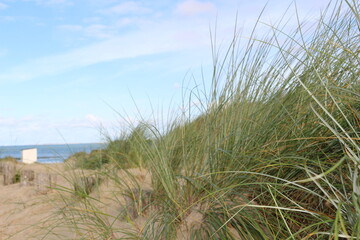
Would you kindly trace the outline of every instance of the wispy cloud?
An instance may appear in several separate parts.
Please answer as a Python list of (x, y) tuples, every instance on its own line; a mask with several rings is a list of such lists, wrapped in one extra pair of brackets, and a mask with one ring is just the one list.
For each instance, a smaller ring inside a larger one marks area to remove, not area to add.
[[(45, 116), (36, 115), (36, 116), (31, 115), (14, 118), (15, 117), (8, 117), (4, 118), (0, 117), (0, 144), (23, 144), (46, 143), (59, 143), (65, 140), (67, 142), (79, 142), (98, 141), (101, 139), (95, 139), (100, 127), (109, 127), (113, 124), (111, 121), (103, 119), (93, 114), (88, 114), (81, 117), (60, 119), (58, 120), (50, 119)], [(70, 133), (77, 132), (82, 134), (78, 136), (72, 136)], [(17, 136), (15, 140), (13, 136)], [(89, 136), (93, 136), (90, 139)]]
[(139, 3), (134, 1), (128, 1), (114, 6), (104, 11), (106, 13), (111, 13), (123, 15), (130, 14), (140, 14), (152, 12), (151, 11), (150, 9), (143, 6)]
[(147, 19), (139, 17), (123, 17), (119, 19), (118, 19), (115, 24), (115, 27), (118, 28), (129, 26), (137, 27), (142, 25), (150, 23), (152, 21), (149, 19)]
[[(0, 82), (22, 82), (63, 73), (99, 63), (110, 62), (115, 60), (140, 57), (140, 56), (158, 54), (168, 52), (192, 49), (200, 50), (201, 47), (208, 49), (209, 43), (209, 23), (207, 18), (185, 19), (175, 14), (160, 20), (154, 16), (150, 17), (134, 16), (121, 16), (109, 23), (105, 24), (105, 20), (95, 23), (78, 22), (75, 24), (58, 25), (58, 30), (73, 32), (74, 36), (99, 38), (94, 43), (62, 53), (40, 57), (20, 63), (6, 69), (0, 68)], [(210, 2), (203, 2), (192, 0), (181, 2), (176, 8), (179, 14), (198, 14), (214, 12), (216, 7)], [(127, 13), (137, 11), (148, 11), (145, 7), (136, 2), (128, 1), (112, 7), (109, 9), (115, 13)], [(130, 30), (122, 31), (122, 28), (127, 27), (128, 25), (132, 26)]]
[(93, 128), (100, 125), (110, 125), (109, 121), (101, 118), (93, 114), (88, 114), (84, 116), (76, 118), (63, 119), (56, 121), (49, 121), (49, 119), (43, 116), (35, 116), (31, 115), (15, 118), (10, 117), (4, 118), (0, 118), (0, 131), (6, 131), (6, 129), (12, 129), (13, 131), (30, 132), (34, 131), (43, 130), (67, 128)]
[(98, 126), (104, 124), (105, 120), (93, 114), (87, 114), (85, 117), (86, 120), (93, 125)]
[(49, 6), (53, 5), (60, 6), (58, 5), (67, 6), (73, 5), (72, 1), (68, 0), (24, 0), (22, 1), (30, 2), (34, 2), (39, 5), (42, 5)]
[(8, 8), (8, 5), (5, 4), (0, 2), (0, 10), (2, 10)]
[(101, 24), (91, 24), (93, 25), (89, 25), (85, 30), (85, 34), (90, 37), (103, 38), (109, 38), (114, 36), (116, 32), (111, 26), (109, 26)]
[(0, 16), (0, 21), (5, 21), (10, 22), (16, 20), (16, 17), (12, 16)]
[(67, 24), (65, 25), (61, 25), (57, 27), (61, 30), (72, 31), (79, 31), (83, 30), (83, 26), (79, 25), (71, 24)]
[(187, 0), (177, 5), (175, 12), (182, 15), (191, 16), (201, 14), (205, 14), (214, 13), (216, 10), (216, 8), (214, 4), (210, 2), (204, 2), (193, 0)]
[(79, 33), (84, 36), (87, 37), (99, 38), (102, 39), (114, 37), (116, 34), (116, 29), (114, 26), (110, 26), (102, 24), (91, 24), (86, 26), (66, 24), (67, 25), (62, 25), (58, 26), (58, 29), (71, 32), (74, 33)]
[[(114, 37), (104, 41), (83, 47), (61, 54), (44, 57), (32, 60), (16, 66), (6, 71), (3, 70), (0, 74), (0, 82), (18, 82), (30, 80), (35, 78), (57, 74), (83, 67), (99, 63), (113, 61), (113, 60), (131, 58), (148, 55), (193, 48), (197, 46), (204, 46), (204, 42), (208, 44), (207, 38), (208, 34), (207, 29), (199, 30), (196, 33), (197, 38), (191, 38), (187, 35), (194, 35), (195, 30), (188, 26), (179, 26), (179, 22), (171, 22), (167, 23), (147, 25), (135, 31), (128, 33), (127, 35)], [(77, 29), (77, 26), (68, 26), (67, 28)], [(191, 39), (191, 41), (184, 41), (187, 39)], [(200, 35), (203, 30), (203, 36)]]

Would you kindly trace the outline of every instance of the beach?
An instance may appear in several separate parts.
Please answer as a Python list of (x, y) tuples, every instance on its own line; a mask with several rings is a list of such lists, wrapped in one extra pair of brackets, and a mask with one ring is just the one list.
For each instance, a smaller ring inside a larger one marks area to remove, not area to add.
[[(146, 2), (142, 1), (32, 1), (0, 1), (0, 9), (5, 16), (12, 11), (15, 21), (4, 20), (2, 41), (16, 44), (9, 48), (0, 44), (0, 56), (4, 61), (0, 81), (3, 85), (0, 128), (0, 240), (70, 239), (93, 240), (135, 239), (142, 240), (193, 240), (214, 239), (245, 240), (360, 239), (360, 1), (301, 1), (301, 5), (287, 0), (271, 0), (262, 6), (261, 1), (211, 1), (191, 0)], [(91, 41), (90, 32), (98, 36)], [(66, 6), (54, 7), (55, 2)]]
[[(25, 186), (22, 181), (4, 186), (4, 175), (0, 174), (0, 240), (11, 239), (15, 240), (30, 239), (74, 239), (83, 237), (90, 232), (86, 230), (78, 232), (73, 224), (64, 217), (64, 213), (69, 210), (82, 209), (80, 198), (74, 197), (74, 182), (83, 178), (80, 176), (93, 176), (94, 172), (89, 170), (71, 169), (65, 163), (43, 164), (36, 163), (27, 165), (22, 163), (16, 163), (16, 168), (18, 172), (29, 171), (34, 171), (35, 179), (29, 184)], [(113, 227), (120, 230), (116, 233), (113, 233), (113, 237), (122, 238), (121, 229), (132, 230), (140, 229), (146, 220), (141, 216), (136, 216), (131, 223), (123, 219), (116, 219), (124, 208), (126, 204), (126, 200), (119, 194), (120, 187), (108, 179), (100, 184), (92, 191), (90, 195), (98, 200), (97, 205), (98, 209), (107, 214), (104, 220), (112, 223)], [(140, 183), (148, 189), (150, 188), (150, 178), (147, 171), (132, 168), (131, 172), (136, 176)], [(51, 176), (52, 182), (44, 188), (38, 184), (35, 177), (41, 175)], [(86, 239), (98, 239), (93, 236), (86, 236)], [(125, 173), (118, 172), (120, 176)]]
[[(54, 215), (59, 206), (56, 200), (58, 194), (56, 190), (50, 190), (45, 193), (38, 191), (36, 185), (23, 186), (20, 182), (4, 186), (3, 183), (4, 182), (3, 175), (0, 175), (0, 239), (39, 239), (39, 235), (44, 235), (47, 231), (46, 227), (51, 224), (50, 218)], [(33, 170), (35, 174), (37, 173), (58, 174), (57, 180), (58, 184), (67, 185), (63, 178), (61, 178), (59, 173), (64, 172), (63, 164), (53, 164), (49, 165), (39, 164), (26, 165), (18, 163), (16, 167), (19, 170)]]

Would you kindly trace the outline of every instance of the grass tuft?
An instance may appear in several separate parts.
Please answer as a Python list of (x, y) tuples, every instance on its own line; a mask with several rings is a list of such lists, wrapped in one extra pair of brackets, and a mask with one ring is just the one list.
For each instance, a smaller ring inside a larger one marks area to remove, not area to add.
[[(82, 212), (70, 211), (75, 223), (80, 216), (84, 220), (85, 232), (97, 234), (103, 239), (127, 238), (136, 239), (360, 239), (360, 72), (359, 3), (346, 1), (346, 3), (337, 2), (323, 13), (316, 24), (310, 26), (300, 22), (296, 9), (294, 14), (299, 21), (292, 31), (285, 31), (287, 25), (266, 25), (270, 31), (262, 38), (257, 38), (256, 28), (246, 43), (236, 33), (228, 49), (221, 55), (216, 45), (216, 39), (212, 39), (214, 59), (211, 92), (203, 91), (199, 86), (191, 90), (183, 101), (183, 110), (166, 127), (143, 123), (122, 138), (110, 142), (106, 152), (108, 165), (101, 172), (114, 186), (112, 193), (112, 202), (126, 207), (123, 198), (132, 199), (131, 206), (132, 217), (124, 217), (124, 209), (107, 215), (100, 209), (93, 207), (106, 201), (96, 197), (84, 198)], [(191, 103), (193, 99), (201, 100), (200, 107), (193, 107)], [(118, 222), (129, 224), (127, 228), (115, 228)], [(143, 192), (150, 193), (151, 199), (144, 200)], [(145, 189), (145, 180), (148, 176), (152, 179)]]

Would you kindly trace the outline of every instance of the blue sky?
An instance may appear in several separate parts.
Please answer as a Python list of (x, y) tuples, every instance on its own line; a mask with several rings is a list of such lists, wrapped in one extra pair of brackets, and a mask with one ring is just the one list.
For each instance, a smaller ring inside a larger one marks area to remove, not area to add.
[[(209, 32), (209, 27), (213, 28), (217, 22), (217, 41), (225, 44), (231, 38), (237, 13), (243, 36), (247, 36), (264, 5), (269, 2), (262, 19), (270, 23), (278, 19), (293, 1), (287, 0), (223, 0), (213, 1), (188, 0), (168, 1), (164, 0), (140, 1), (94, 0), (0, 0), (0, 145), (16, 145), (29, 144), (98, 142), (104, 140), (99, 126), (105, 127), (111, 135), (126, 125), (125, 120), (120, 117), (117, 112), (126, 115), (127, 121), (135, 121), (140, 113), (146, 117), (150, 113), (151, 105), (161, 113), (161, 108), (168, 109), (170, 104), (174, 110), (181, 104), (182, 83), (187, 81), (191, 75), (201, 81), (201, 67), (205, 73), (205, 83), (210, 84), (211, 50)], [(329, 2), (324, 0), (300, 0), (297, 5), (301, 16), (309, 21), (313, 21)]]

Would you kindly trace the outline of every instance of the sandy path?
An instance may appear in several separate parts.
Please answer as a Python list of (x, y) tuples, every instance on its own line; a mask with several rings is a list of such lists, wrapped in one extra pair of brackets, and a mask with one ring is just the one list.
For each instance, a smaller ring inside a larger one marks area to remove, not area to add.
[[(59, 193), (55, 190), (51, 190), (45, 194), (38, 192), (36, 186), (23, 186), (19, 183), (3, 186), (3, 175), (0, 175), (0, 240), (9, 239), (19, 240), (28, 239), (43, 239), (39, 236), (44, 236), (55, 219), (56, 221), (56, 212), (59, 207), (61, 207), (61, 202), (59, 202)], [(40, 164), (24, 165), (20, 163), (16, 165), (17, 170), (28, 169), (34, 170), (35, 173), (57, 173), (64, 172), (64, 168), (63, 164)], [(66, 181), (60, 175), (57, 178), (57, 183), (66, 186)], [(49, 235), (44, 239), (59, 239)], [(64, 232), (66, 236), (66, 231)]]
[[(59, 212), (62, 208), (66, 209), (65, 205), (68, 204), (66, 208), (81, 208), (74, 199), (73, 195), (65, 193), (58, 189), (52, 189), (45, 194), (38, 191), (36, 186), (23, 186), (19, 183), (3, 186), (3, 175), (0, 175), (0, 240), (11, 239), (11, 240), (40, 239), (78, 239), (80, 235), (76, 235), (73, 230), (70, 230), (63, 226), (64, 220)], [(96, 204), (99, 210), (113, 217), (106, 217), (108, 222), (112, 224), (113, 228), (118, 230), (114, 232), (113, 238), (123, 238), (122, 229), (129, 230), (140, 231), (145, 221), (144, 219), (140, 217), (131, 223), (122, 219), (118, 219), (117, 216), (123, 210), (124, 204), (124, 200), (121, 196), (120, 191), (120, 187), (109, 179), (102, 182), (101, 185), (90, 195), (98, 200)], [(82, 170), (68, 170), (64, 164), (37, 164), (25, 165), (19, 162), (16, 166), (17, 170), (32, 170), (36, 173), (44, 173), (57, 174), (56, 181), (58, 186), (74, 189), (66, 178), (76, 178), (90, 173)], [(138, 179), (142, 186), (150, 186), (150, 177), (146, 171), (141, 171), (137, 169), (130, 170)], [(120, 170), (117, 175), (123, 179), (126, 178), (125, 174)], [(65, 201), (61, 196), (68, 197)]]

